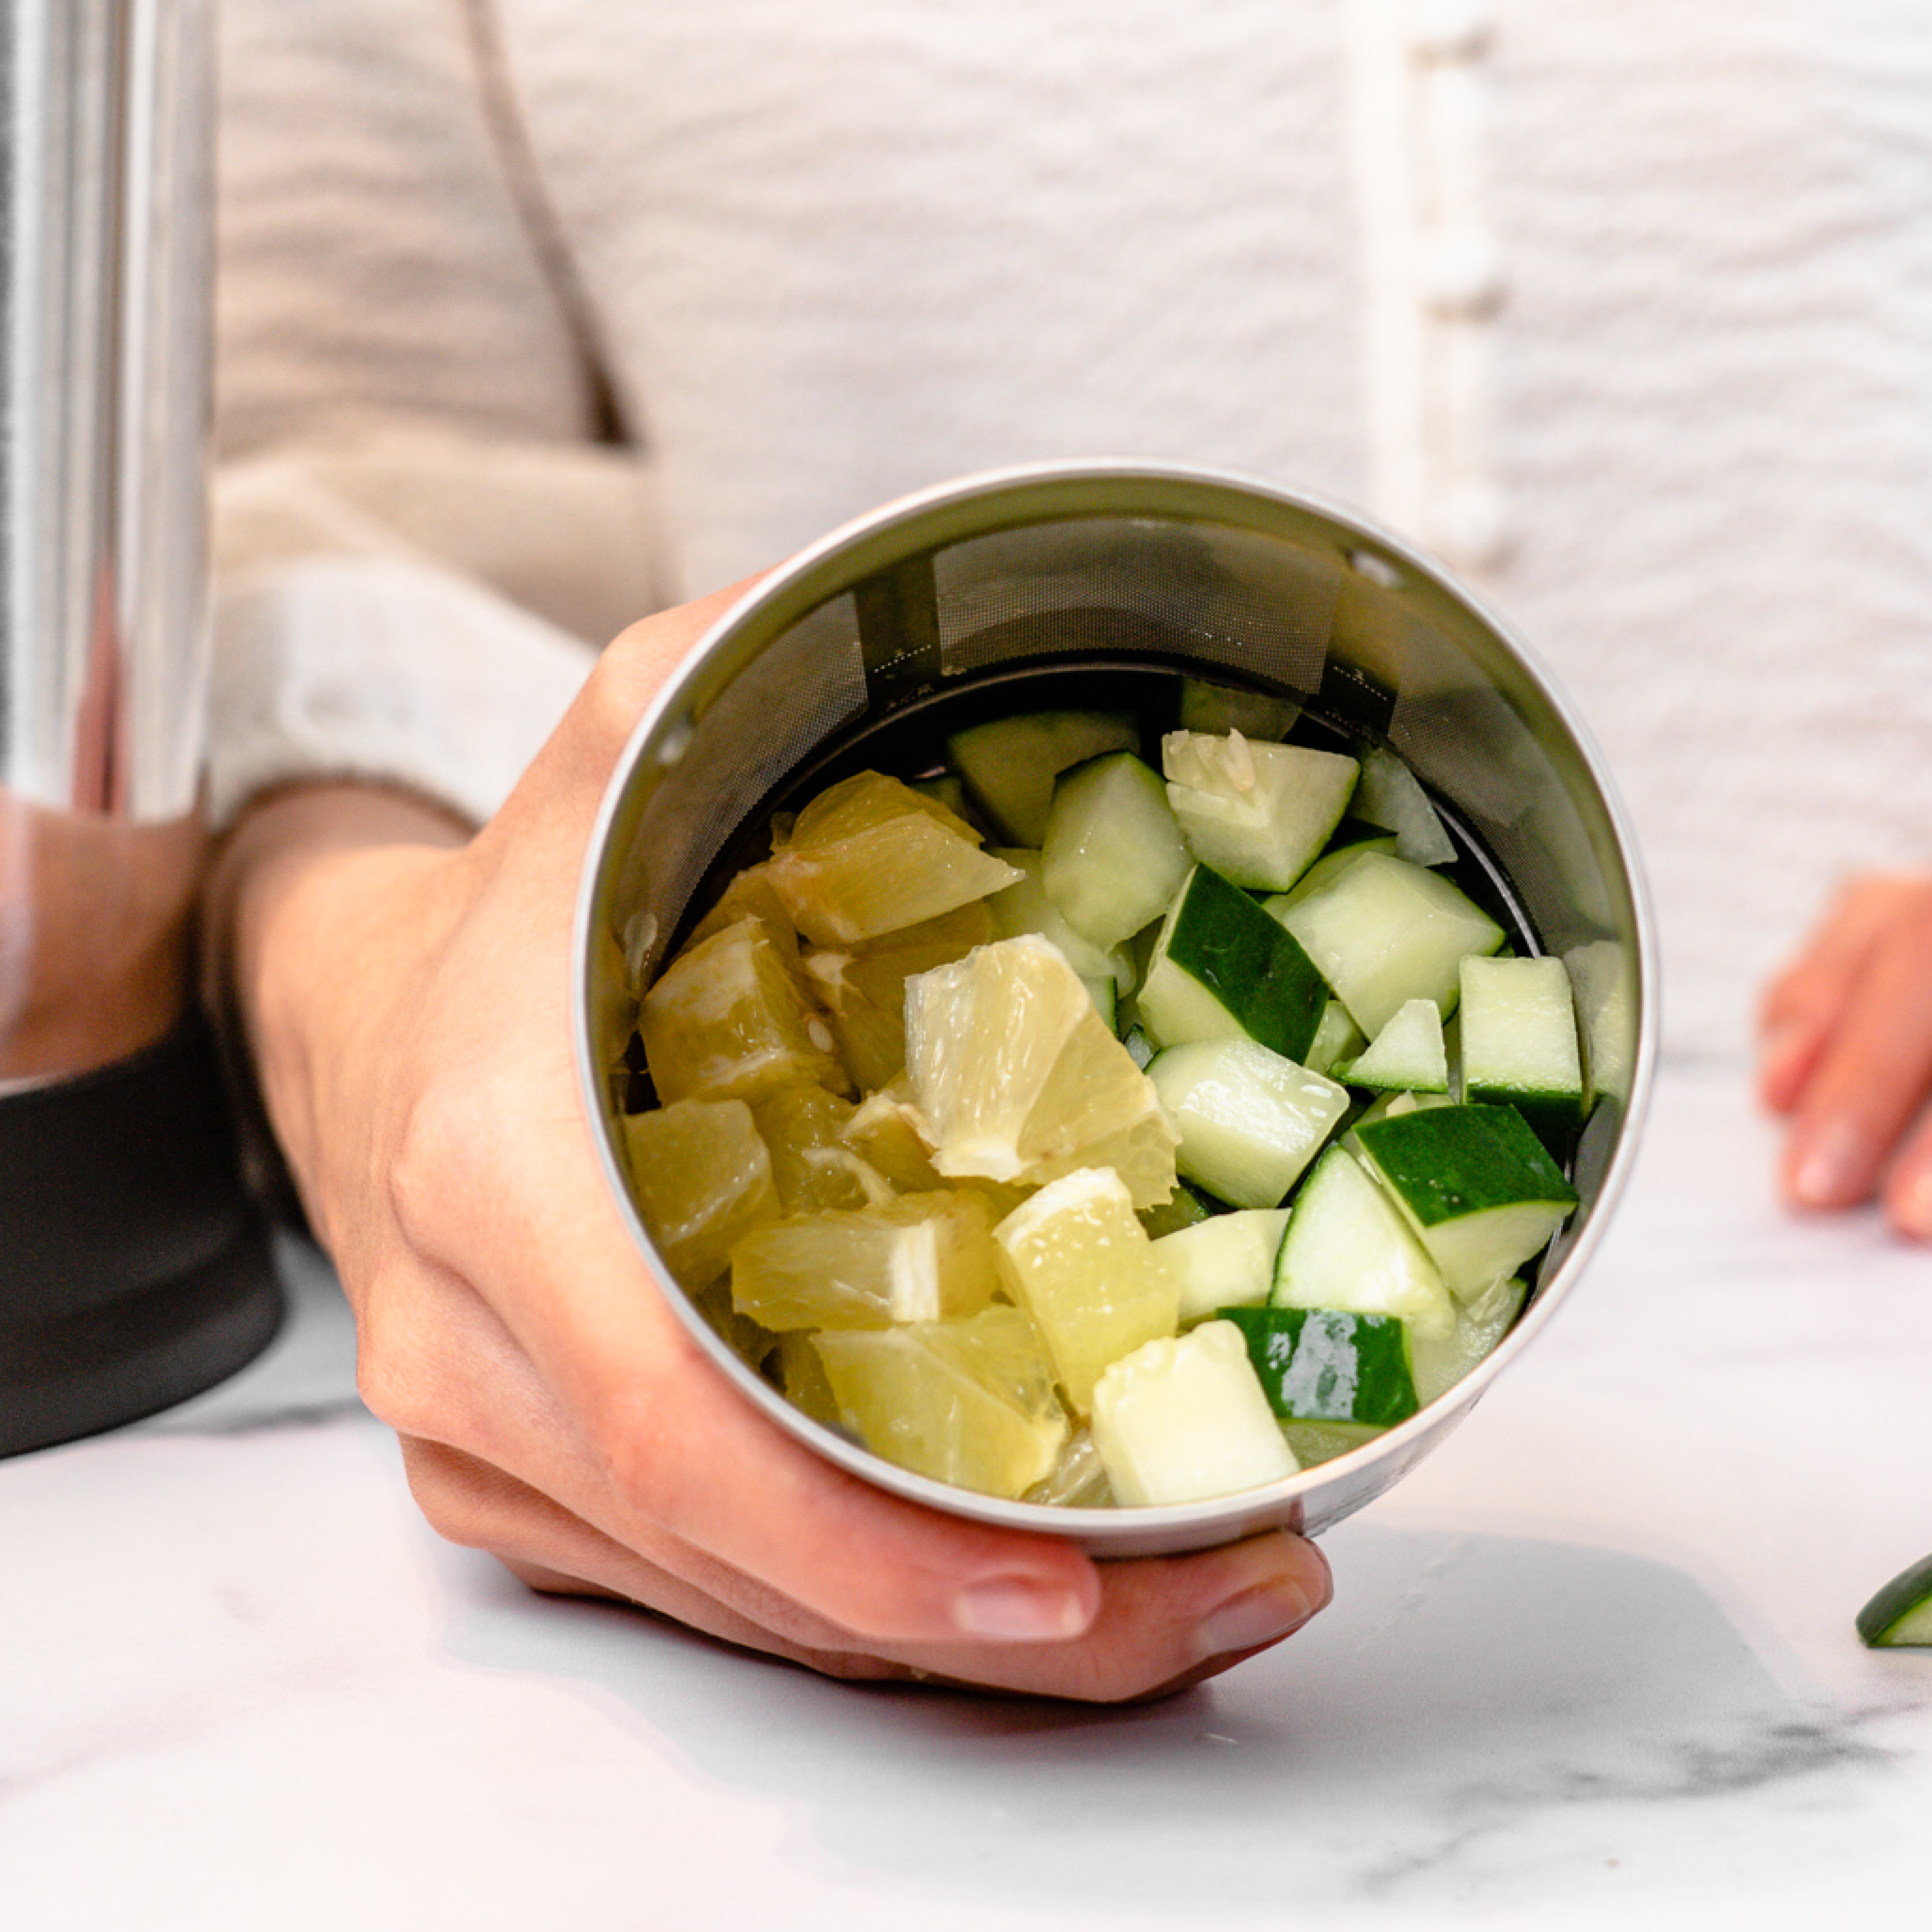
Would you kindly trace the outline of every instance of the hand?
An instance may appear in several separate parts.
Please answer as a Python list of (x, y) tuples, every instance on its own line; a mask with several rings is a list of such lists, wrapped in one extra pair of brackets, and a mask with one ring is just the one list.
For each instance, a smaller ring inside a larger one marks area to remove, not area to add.
[(221, 867), (217, 922), (230, 933), (236, 988), (269, 1111), (318, 1233), (335, 1258), (358, 1321), (359, 1382), (369, 1406), (400, 1432), (410, 1482), (430, 1523), (452, 1540), (490, 1550), (535, 1587), (628, 1598), (722, 1638), (851, 1678), (923, 1676), (1042, 1694), (1116, 1700), (1208, 1677), (1288, 1634), (1328, 1600), (1328, 1568), (1312, 1544), (1282, 1532), (1190, 1557), (1096, 1564), (1065, 1542), (958, 1522), (886, 1494), (814, 1456), (734, 1392), (686, 1334), (636, 1254), (595, 1162), (571, 1058), (568, 958), (576, 884), (602, 788), (649, 695), (734, 592), (635, 626), (609, 648), (580, 698), (499, 816), (470, 841), (423, 806), (363, 788), (318, 788), (266, 802), (244, 822)]
[(1924, 1113), (1932, 1088), (1932, 876), (1870, 875), (1852, 882), (1839, 896), (1802, 952), (1767, 990), (1760, 1017), (1760, 1090), (1766, 1105), (1792, 1118), (1778, 1171), (1781, 1192), (1794, 1206), (1819, 1208), (1850, 1206), (1881, 1195), (1886, 1216), (1900, 1233), (1932, 1240), (1932, 1125)]

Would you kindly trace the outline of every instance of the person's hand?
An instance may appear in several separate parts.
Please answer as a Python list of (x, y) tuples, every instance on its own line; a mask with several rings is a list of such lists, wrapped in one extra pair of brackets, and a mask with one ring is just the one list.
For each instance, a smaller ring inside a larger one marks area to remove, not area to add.
[(1328, 1570), (1312, 1544), (1283, 1532), (1188, 1557), (1096, 1564), (1064, 1541), (968, 1524), (899, 1500), (816, 1458), (736, 1393), (686, 1335), (635, 1252), (596, 1162), (572, 1061), (568, 961), (576, 884), (600, 795), (634, 719), (663, 677), (724, 604), (718, 598), (649, 620), (621, 636), (504, 810), (472, 840), (426, 807), (368, 788), (318, 788), (266, 801), (245, 820), (221, 866), (218, 902), (266, 1104), (316, 1232), (335, 1259), (358, 1320), (359, 1381), (368, 1406), (400, 1432), (410, 1484), (430, 1523), (452, 1540), (490, 1550), (536, 1587), (630, 1599), (726, 1640), (850, 1677), (920, 1676), (1081, 1698), (1122, 1700), (1196, 1681), (1287, 1635), (1327, 1601)]
[(1760, 1011), (1759, 1088), (1765, 1103), (1791, 1120), (1780, 1160), (1779, 1184), (1787, 1201), (1800, 1208), (1834, 1209), (1881, 1197), (1887, 1219), (1903, 1234), (1932, 1240), (1932, 1123), (1924, 1108), (1932, 1090), (1932, 876), (1870, 875), (1855, 881), (1840, 893), (1801, 953), (1768, 987)]

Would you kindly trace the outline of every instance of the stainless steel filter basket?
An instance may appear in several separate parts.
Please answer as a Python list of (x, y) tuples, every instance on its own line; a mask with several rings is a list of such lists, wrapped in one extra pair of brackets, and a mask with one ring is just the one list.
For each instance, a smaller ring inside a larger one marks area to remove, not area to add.
[[(763, 581), (715, 626), (641, 719), (611, 783), (590, 849), (580, 900), (576, 976), (578, 1055), (586, 1100), (606, 1172), (643, 1254), (709, 1355), (748, 1399), (819, 1453), (882, 1487), (962, 1516), (1070, 1537), (1095, 1554), (1126, 1556), (1202, 1547), (1278, 1526), (1316, 1533), (1373, 1498), (1428, 1454), (1538, 1334), (1578, 1279), (1629, 1172), (1655, 1054), (1654, 942), (1633, 842), (1598, 756), (1550, 676), (1501, 624), (1412, 548), (1345, 511), (1259, 480), (1160, 464), (1107, 464), (1022, 468), (978, 476), (895, 502), (831, 536)], [(1574, 1163), (1580, 1206), (1544, 1258), (1520, 1321), (1496, 1352), (1442, 1398), (1364, 1448), (1271, 1486), (1184, 1506), (1111, 1510), (1052, 1508), (982, 1496), (908, 1473), (806, 1418), (735, 1355), (670, 1279), (631, 1201), (624, 1153), (625, 1058), (640, 994), (670, 957), (718, 862), (750, 863), (768, 815), (862, 764), (881, 741), (904, 757), (970, 712), (1108, 704), (1178, 672), (1297, 699), (1313, 720), (1390, 745), (1424, 781), (1528, 948), (1574, 958), (1598, 1098)]]

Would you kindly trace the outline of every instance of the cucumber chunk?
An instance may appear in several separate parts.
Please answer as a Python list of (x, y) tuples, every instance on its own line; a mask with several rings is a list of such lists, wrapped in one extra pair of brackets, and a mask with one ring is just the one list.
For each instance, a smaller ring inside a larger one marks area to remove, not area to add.
[(1137, 748), (1139, 730), (1131, 714), (1054, 710), (994, 719), (957, 731), (946, 740), (947, 755), (998, 837), (1011, 844), (1036, 848), (1043, 841), (1055, 781), (1063, 771), (1106, 752)]
[(1180, 686), (1179, 722), (1183, 728), (1192, 732), (1220, 734), (1238, 730), (1250, 739), (1276, 742), (1286, 738), (1299, 718), (1303, 708), (1301, 702), (1184, 676)]
[(1583, 1078), (1570, 977), (1562, 959), (1546, 957), (1496, 958), (1471, 957), (1460, 964), (1461, 1067), (1464, 1100), (1515, 1106), (1558, 1160), (1573, 1148), (1583, 1116)]
[(1311, 1071), (1332, 1075), (1340, 1062), (1359, 1054), (1367, 1042), (1341, 1000), (1331, 996), (1327, 1000), (1316, 1034), (1305, 1054), (1298, 1056)]
[(1455, 1326), (1455, 1306), (1438, 1271), (1390, 1198), (1346, 1147), (1325, 1152), (1298, 1197), (1278, 1257), (1270, 1303), (1276, 1307), (1329, 1308), (1396, 1318), (1410, 1324), (1418, 1337), (1446, 1338)]
[(1631, 1059), (1635, 1045), (1634, 988), (1628, 951), (1621, 942), (1606, 938), (1573, 947), (1562, 956), (1570, 977), (1585, 1050), (1586, 1112), (1594, 1105), (1598, 1095), (1606, 1094), (1621, 1101), (1629, 1097)]
[(1146, 1072), (1180, 1140), (1175, 1162), (1181, 1174), (1235, 1208), (1274, 1208), (1280, 1203), (1348, 1109), (1346, 1089), (1251, 1040), (1192, 1042), (1168, 1048), (1156, 1057)]
[(1456, 849), (1419, 782), (1402, 758), (1384, 747), (1372, 747), (1361, 754), (1361, 773), (1350, 808), (1354, 816), (1396, 833), (1399, 856), (1412, 863), (1429, 867), (1451, 862), (1457, 857)]
[(1396, 1202), (1451, 1291), (1466, 1302), (1510, 1274), (1542, 1250), (1577, 1203), (1577, 1196), (1520, 1114), (1508, 1106), (1462, 1105), (1421, 1109), (1356, 1129), (1364, 1160)]
[(1096, 945), (1070, 924), (1054, 905), (1044, 884), (1042, 855), (1037, 850), (1022, 848), (995, 848), (992, 854), (1022, 874), (1015, 883), (988, 896), (986, 902), (996, 938), (1035, 933), (1056, 945), (1082, 980), (1112, 979), (1121, 992), (1131, 992), (1137, 978), (1132, 955), (1124, 947), (1105, 948)]
[(1213, 1217), (1163, 1236), (1154, 1242), (1155, 1256), (1174, 1277), (1180, 1290), (1180, 1322), (1186, 1327), (1232, 1306), (1258, 1306), (1266, 1302), (1273, 1284), (1276, 1256), (1289, 1216), (1286, 1209), (1242, 1210)]
[(1856, 1628), (1866, 1646), (1877, 1648), (1932, 1646), (1932, 1556), (1928, 1556), (1888, 1582), (1858, 1612)]
[(1332, 1068), (1335, 1077), (1351, 1084), (1381, 1091), (1448, 1094), (1448, 1066), (1442, 1016), (1433, 1000), (1420, 998), (1405, 1002), (1365, 1051), (1352, 1061)]
[(1055, 785), (1042, 848), (1042, 876), (1048, 895), (1066, 920), (1096, 946), (1112, 949), (1162, 915), (1190, 869), (1192, 860), (1157, 774), (1132, 753), (1120, 752), (1096, 757), (1063, 774)]
[(1161, 928), (1138, 1000), (1140, 1019), (1166, 1046), (1202, 1040), (1250, 1037), (1290, 1060), (1302, 1060), (1316, 1034), (1329, 998), (1328, 989), (1298, 941), (1245, 893), (1204, 864), (1190, 872)]
[(1314, 861), (1343, 813), (1356, 781), (1357, 762), (1342, 754), (1304, 747), (1251, 742), (1237, 730), (1222, 736), (1184, 730), (1166, 734), (1161, 747), (1168, 799), (1195, 855), (1238, 885), (1273, 892), (1286, 891)]
[(1418, 997), (1432, 999), (1446, 1020), (1460, 996), (1460, 964), (1466, 955), (1493, 953), (1503, 942), (1503, 930), (1452, 883), (1432, 872), (1386, 854), (1365, 853), (1357, 857), (1321, 890), (1289, 904), (1271, 899), (1264, 907), (1292, 932), (1365, 1033), (1372, 1040), (1406, 1001)]
[(1394, 1426), (1416, 1413), (1419, 1407), (1405, 1324), (1392, 1317), (1327, 1308), (1231, 1306), (1221, 1312), (1243, 1332), (1262, 1388), (1276, 1416), (1284, 1419)]
[(1117, 1502), (1142, 1506), (1184, 1503), (1250, 1488), (1294, 1474), (1298, 1468), (1253, 1370), (1242, 1334), (1231, 1323), (1210, 1320), (1178, 1338), (1152, 1340), (1108, 1366), (1094, 1388), (1090, 1427)]

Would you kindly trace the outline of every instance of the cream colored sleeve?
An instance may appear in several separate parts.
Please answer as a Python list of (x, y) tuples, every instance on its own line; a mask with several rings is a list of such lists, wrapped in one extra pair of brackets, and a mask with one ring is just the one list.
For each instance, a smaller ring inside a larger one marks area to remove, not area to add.
[(599, 646), (626, 623), (669, 602), (649, 466), (635, 449), (592, 440), (598, 424), (583, 321), (546, 260), (489, 100), (466, 0), (224, 0), (222, 26), (211, 798), (218, 824), (262, 788), (306, 776), (355, 776), (407, 785), (478, 820), (494, 809), (570, 700)]

